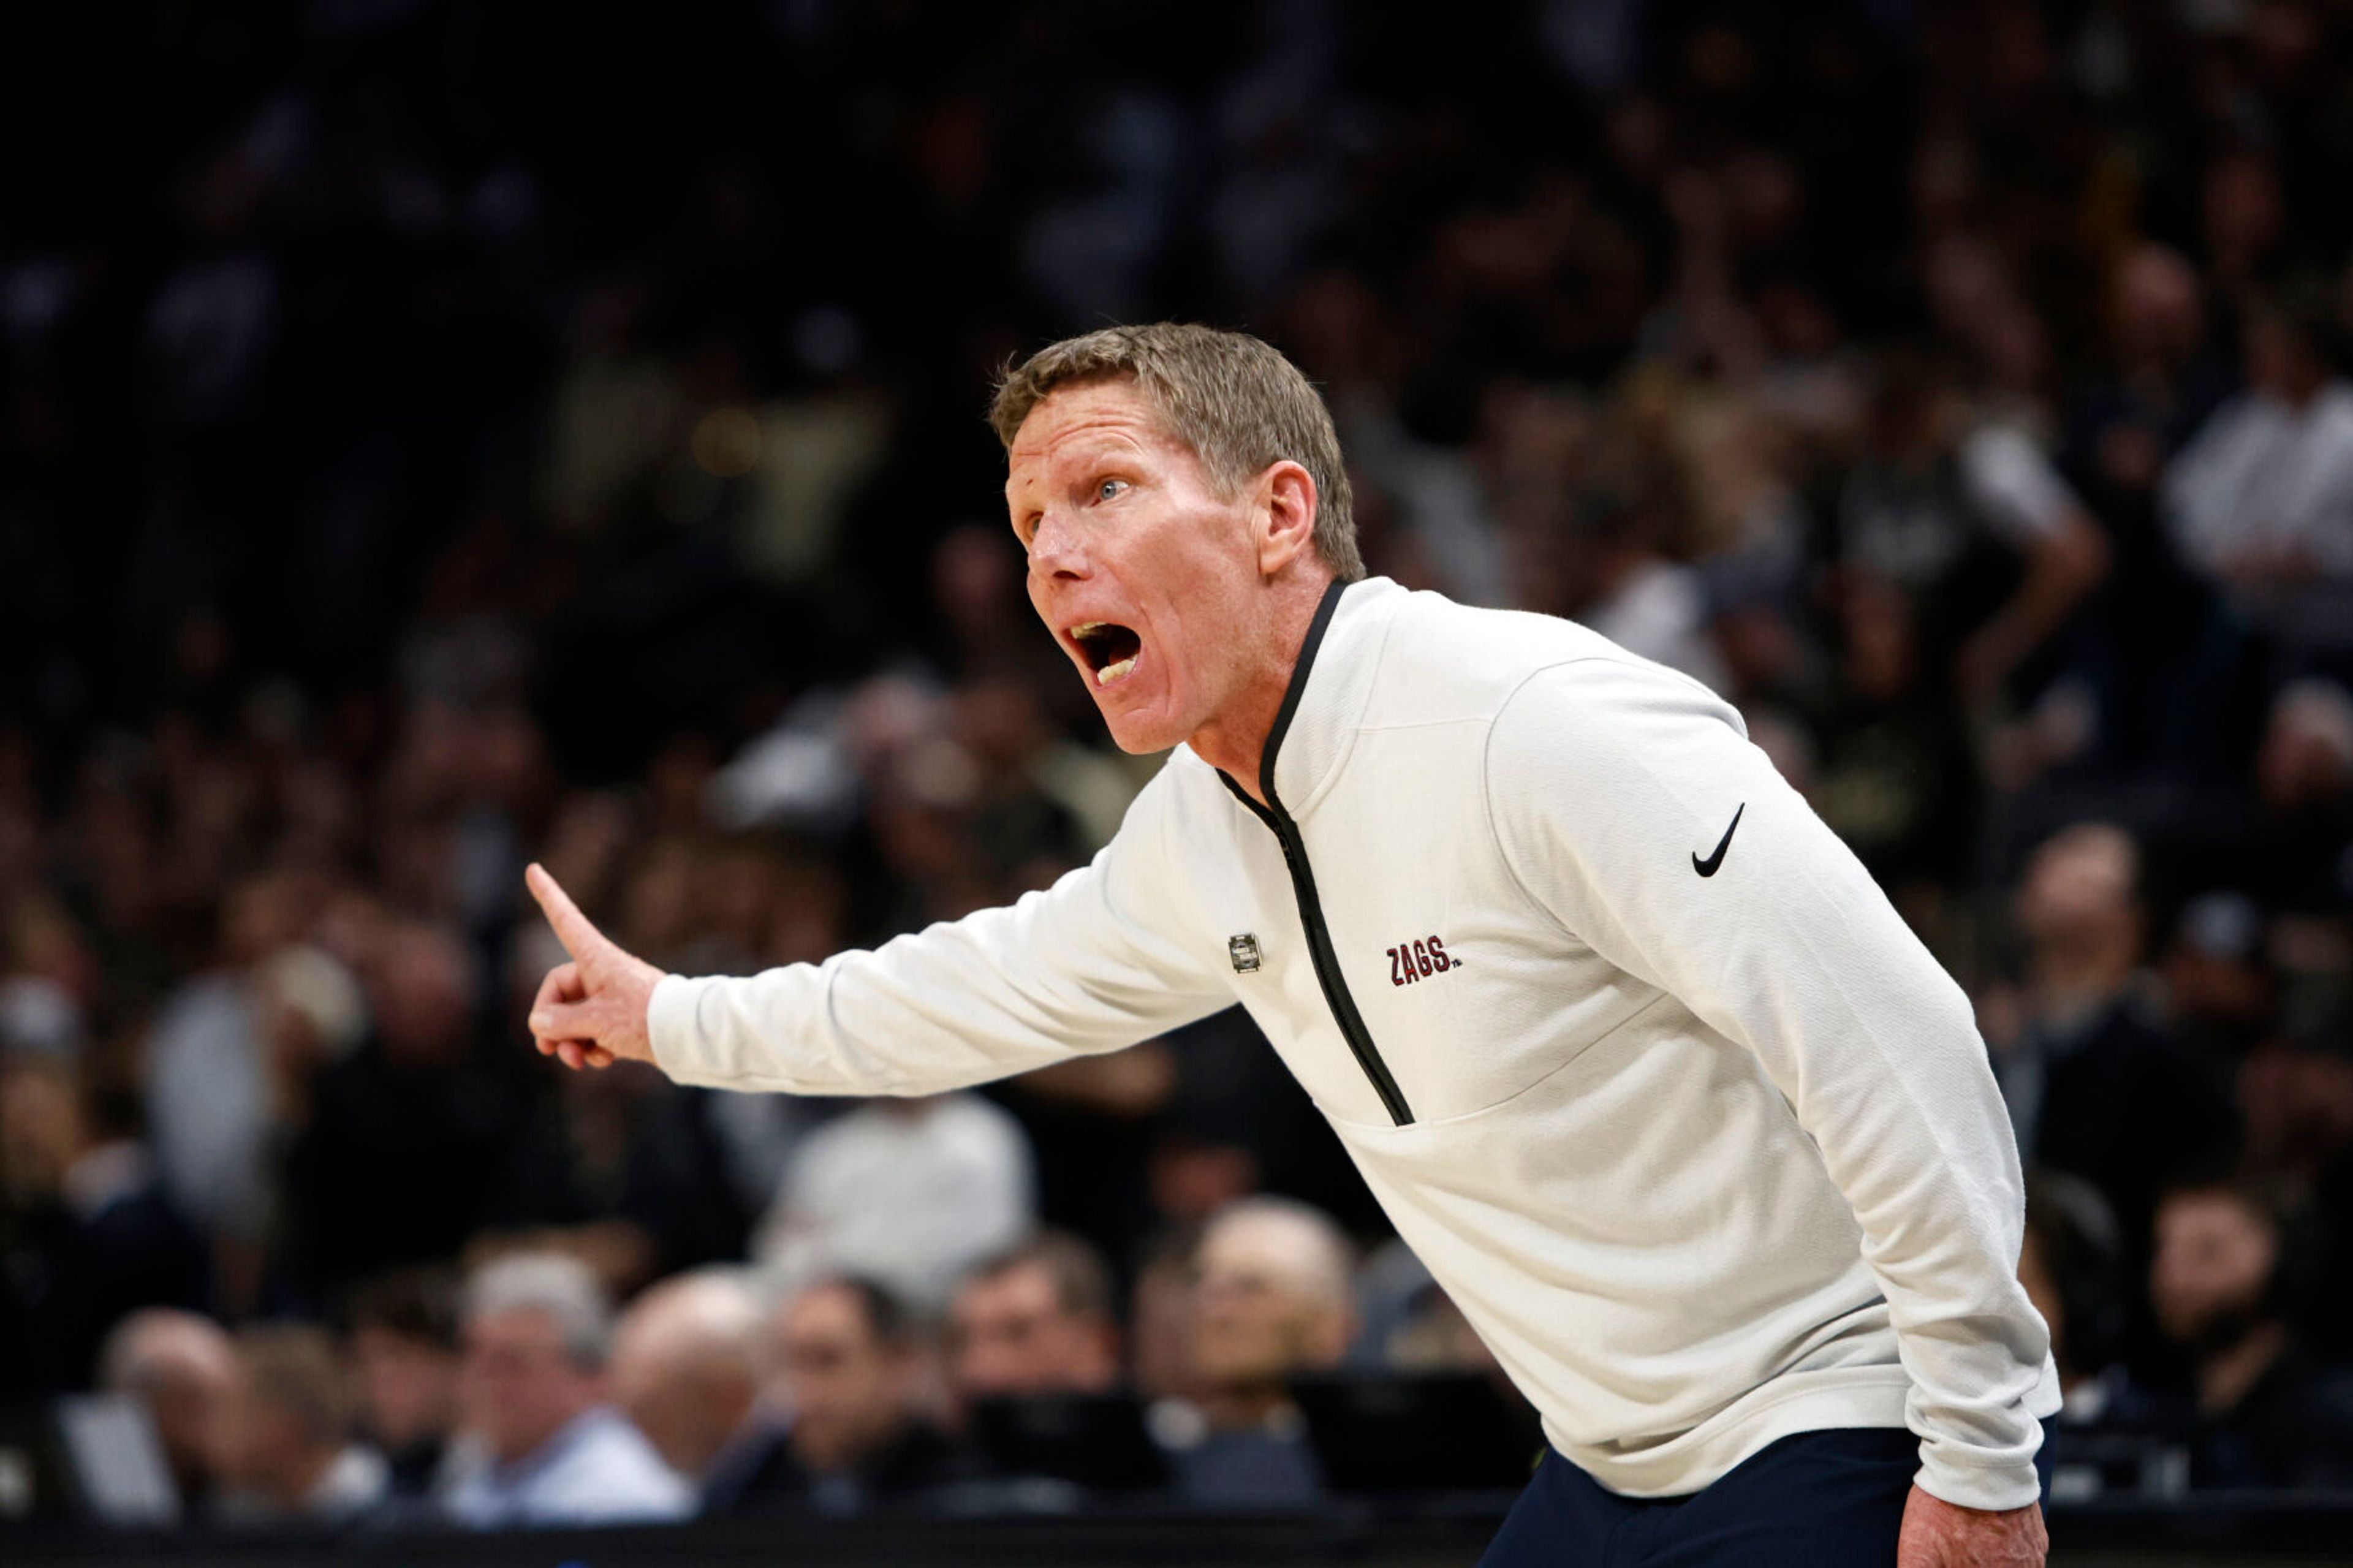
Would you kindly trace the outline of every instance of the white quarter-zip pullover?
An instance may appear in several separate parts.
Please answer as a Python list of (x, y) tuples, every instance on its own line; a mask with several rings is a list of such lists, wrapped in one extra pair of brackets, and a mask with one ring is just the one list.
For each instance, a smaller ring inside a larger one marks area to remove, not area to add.
[(1379, 579), (1333, 589), (1314, 622), (1263, 758), (1261, 807), (1180, 746), (1093, 863), (1014, 904), (828, 960), (744, 978), (664, 979), (649, 1011), (656, 1059), (679, 1082), (819, 1094), (929, 1094), (1133, 1043), (1240, 1001), (1331, 1121), (1388, 1215), (1542, 1415), (1550, 1442), (1610, 1489), (1644, 1498), (1694, 1492), (1778, 1437), (1816, 1428), (1907, 1425), (1922, 1436), (1920, 1485), (1952, 1504), (2005, 1510), (2035, 1501), (2039, 1422), (2060, 1400), (2045, 1327), (2017, 1282), (2023, 1192), (2015, 1142), (1966, 997), (1901, 921), (1860, 864), (1747, 740), (1738, 713), (1704, 687), (1565, 620), (1469, 608)]

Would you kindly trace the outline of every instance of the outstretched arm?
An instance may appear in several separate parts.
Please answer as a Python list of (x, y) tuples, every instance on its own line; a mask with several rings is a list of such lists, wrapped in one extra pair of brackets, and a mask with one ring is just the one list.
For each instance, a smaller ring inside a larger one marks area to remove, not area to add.
[(530, 883), (574, 960), (549, 974), (531, 1016), (539, 1047), (575, 1066), (601, 1066), (622, 1057), (652, 1061), (676, 1081), (712, 1087), (816, 1094), (926, 1095), (1004, 1077), (1082, 1054), (1116, 1049), (1217, 1011), (1233, 999), (1222, 970), (1223, 948), (1181, 904), (1182, 880), (1166, 855), (1169, 781), (1165, 773), (1138, 798), (1119, 835), (1091, 864), (1017, 901), (865, 950), (742, 978), (668, 976), (604, 939), (536, 868)]

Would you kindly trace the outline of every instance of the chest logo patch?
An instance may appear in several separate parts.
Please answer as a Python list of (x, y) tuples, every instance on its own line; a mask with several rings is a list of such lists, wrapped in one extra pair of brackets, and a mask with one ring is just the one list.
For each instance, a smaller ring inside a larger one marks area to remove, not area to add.
[(1440, 936), (1432, 934), (1386, 950), (1390, 964), (1390, 979), (1394, 987), (1413, 984), (1464, 967), (1461, 960), (1448, 953)]
[(1254, 933), (1246, 932), (1229, 937), (1229, 954), (1232, 968), (1236, 973), (1248, 973), (1257, 972), (1261, 966), (1261, 958), (1258, 940)]

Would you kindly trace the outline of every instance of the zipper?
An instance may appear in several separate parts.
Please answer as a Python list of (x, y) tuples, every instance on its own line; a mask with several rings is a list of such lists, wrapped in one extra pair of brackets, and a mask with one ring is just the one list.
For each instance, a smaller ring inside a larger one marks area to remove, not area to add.
[(1335, 581), (1327, 590), (1308, 631), (1288, 689), (1262, 752), (1261, 773), (1261, 805), (1220, 771), (1219, 776), (1229, 791), (1275, 836), (1289, 871), (1314, 973), (1340, 1033), (1396, 1125), (1412, 1124), (1415, 1117), (1366, 1026), (1348, 989), (1324, 919), (1315, 883), (1297, 825), (1282, 804), (1274, 785), (1275, 759), (1303, 691), (1316, 652), (1345, 584)]

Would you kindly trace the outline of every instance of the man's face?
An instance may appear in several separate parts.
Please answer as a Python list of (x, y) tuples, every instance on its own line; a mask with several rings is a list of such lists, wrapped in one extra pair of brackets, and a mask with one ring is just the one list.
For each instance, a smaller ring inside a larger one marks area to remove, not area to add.
[(446, 1434), (450, 1426), (456, 1396), (459, 1358), (439, 1345), (371, 1324), (353, 1330), (352, 1349), (366, 1428), (379, 1443), (395, 1451)]
[(1029, 553), (1028, 588), (1034, 606), (1085, 681), (1118, 744), (1133, 753), (1163, 750), (1190, 737), (1214, 720), (1246, 680), (1261, 575), (1252, 524), (1260, 500), (1251, 486), (1224, 498), (1198, 457), (1168, 432), (1148, 398), (1129, 380), (1106, 380), (1064, 386), (1042, 400), (1025, 419), (1009, 451), (1007, 493), (1010, 521)]
[(1318, 1298), (1303, 1281), (1286, 1244), (1292, 1239), (1285, 1230), (1261, 1223), (1227, 1223), (1212, 1226), (1198, 1254), (1193, 1330), (1193, 1355), (1198, 1374), (1212, 1388), (1236, 1388), (1278, 1383), (1300, 1373), (1329, 1369), (1345, 1352), (1348, 1330), (1347, 1309)]
[(790, 1443), (802, 1461), (818, 1472), (838, 1472), (856, 1464), (891, 1437), (907, 1418), (913, 1370), (908, 1353), (878, 1339), (856, 1294), (845, 1289), (820, 1287), (804, 1292), (785, 1308), (780, 1324), (783, 1374), (795, 1416)]
[(2228, 1194), (2190, 1193), (2169, 1198), (2159, 1209), (2155, 1222), (2156, 1253), (2151, 1270), (2151, 1299), (2161, 1330), (2176, 1342), (2196, 1346), (2223, 1336), (2224, 1326), (2248, 1322), (2257, 1313), (2278, 1255), (2278, 1239), (2271, 1226)]
[(468, 1426), (481, 1434), (499, 1460), (509, 1463), (531, 1454), (597, 1400), (602, 1380), (573, 1361), (564, 1349), (554, 1315), (536, 1307), (517, 1307), (482, 1313), (468, 1322), (464, 1328), (460, 1400)]
[(952, 1378), (959, 1396), (967, 1400), (1000, 1395), (1104, 1391), (1116, 1380), (1117, 1368), (1106, 1324), (1064, 1310), (1050, 1270), (1035, 1263), (1025, 1263), (965, 1285), (952, 1306), (955, 1354)]

